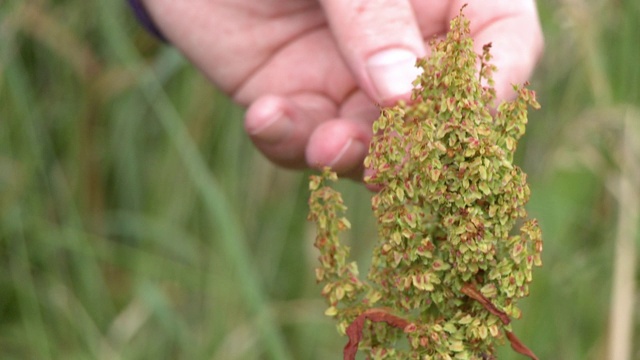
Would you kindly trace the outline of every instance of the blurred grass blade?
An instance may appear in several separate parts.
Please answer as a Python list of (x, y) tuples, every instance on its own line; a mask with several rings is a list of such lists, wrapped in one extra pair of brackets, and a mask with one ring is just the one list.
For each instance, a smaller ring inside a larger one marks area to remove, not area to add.
[[(251, 312), (257, 317), (259, 329), (270, 357), (277, 360), (292, 359), (283, 337), (269, 310), (267, 300), (252, 262), (241, 227), (239, 219), (233, 216), (234, 212), (219, 185), (209, 171), (205, 161), (186, 131), (178, 113), (164, 93), (162, 86), (151, 71), (143, 70), (140, 85), (142, 91), (181, 158), (190, 177), (200, 194), (207, 209), (218, 228), (219, 242), (225, 255), (235, 267), (240, 287)], [(136, 73), (143, 62), (137, 52), (132, 46), (123, 30), (124, 26), (119, 21), (111, 0), (100, 0), (100, 17), (107, 43), (115, 56), (131, 67), (132, 72)]]

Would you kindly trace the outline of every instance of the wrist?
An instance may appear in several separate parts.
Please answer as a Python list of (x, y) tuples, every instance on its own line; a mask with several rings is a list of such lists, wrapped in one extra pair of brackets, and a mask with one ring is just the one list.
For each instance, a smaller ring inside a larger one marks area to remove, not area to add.
[(166, 38), (162, 33), (153, 20), (142, 0), (127, 0), (128, 3), (139, 23), (151, 34), (164, 42), (168, 42)]

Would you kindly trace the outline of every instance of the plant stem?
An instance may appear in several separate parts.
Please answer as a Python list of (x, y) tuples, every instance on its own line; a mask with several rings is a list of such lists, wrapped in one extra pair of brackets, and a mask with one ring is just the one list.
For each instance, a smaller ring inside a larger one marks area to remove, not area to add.
[(617, 234), (615, 247), (612, 295), (610, 309), (608, 351), (608, 360), (632, 360), (632, 336), (634, 324), (635, 281), (636, 257), (636, 238), (638, 234), (640, 192), (637, 183), (639, 170), (634, 156), (632, 144), (637, 140), (630, 126), (631, 122), (640, 120), (631, 116), (629, 109), (627, 110), (623, 123), (621, 147), (620, 172), (618, 176), (618, 213)]

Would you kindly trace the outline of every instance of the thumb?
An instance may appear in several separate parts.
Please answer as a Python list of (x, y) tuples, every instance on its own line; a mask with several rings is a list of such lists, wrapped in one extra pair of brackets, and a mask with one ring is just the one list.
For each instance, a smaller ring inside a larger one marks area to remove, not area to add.
[(390, 105), (401, 99), (408, 99), (412, 88), (412, 82), (420, 72), (415, 66), (416, 58), (425, 56), (426, 52), (423, 40), (410, 2), (406, 0), (349, 0), (321, 0), (332, 32), (345, 60), (349, 65), (361, 88), (375, 101), (383, 105)]

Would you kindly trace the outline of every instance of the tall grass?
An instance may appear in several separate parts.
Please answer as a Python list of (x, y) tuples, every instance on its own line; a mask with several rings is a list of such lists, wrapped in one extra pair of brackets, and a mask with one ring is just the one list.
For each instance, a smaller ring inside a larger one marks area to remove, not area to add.
[[(315, 253), (306, 219), (306, 174), (279, 170), (262, 159), (242, 131), (242, 111), (204, 80), (174, 49), (158, 44), (137, 26), (121, 1), (7, 0), (0, 2), (0, 359), (337, 359), (345, 342), (335, 333), (334, 324), (323, 316), (324, 305), (314, 280)], [(583, 1), (539, 2), (547, 43), (546, 54), (532, 82), (544, 108), (531, 116), (528, 133), (519, 150), (519, 161), (528, 173), (532, 189), (530, 212), (540, 219), (545, 237), (544, 267), (536, 272), (531, 295), (524, 303), (523, 318), (514, 324), (519, 336), (543, 359), (640, 359), (636, 280), (638, 275), (634, 250), (638, 243), (638, 167), (640, 163), (640, 46), (640, 4), (633, 1)], [(375, 237), (366, 191), (356, 183), (342, 182), (355, 231), (350, 234), (354, 255), (365, 263)], [(504, 347), (499, 359), (519, 358)]]

